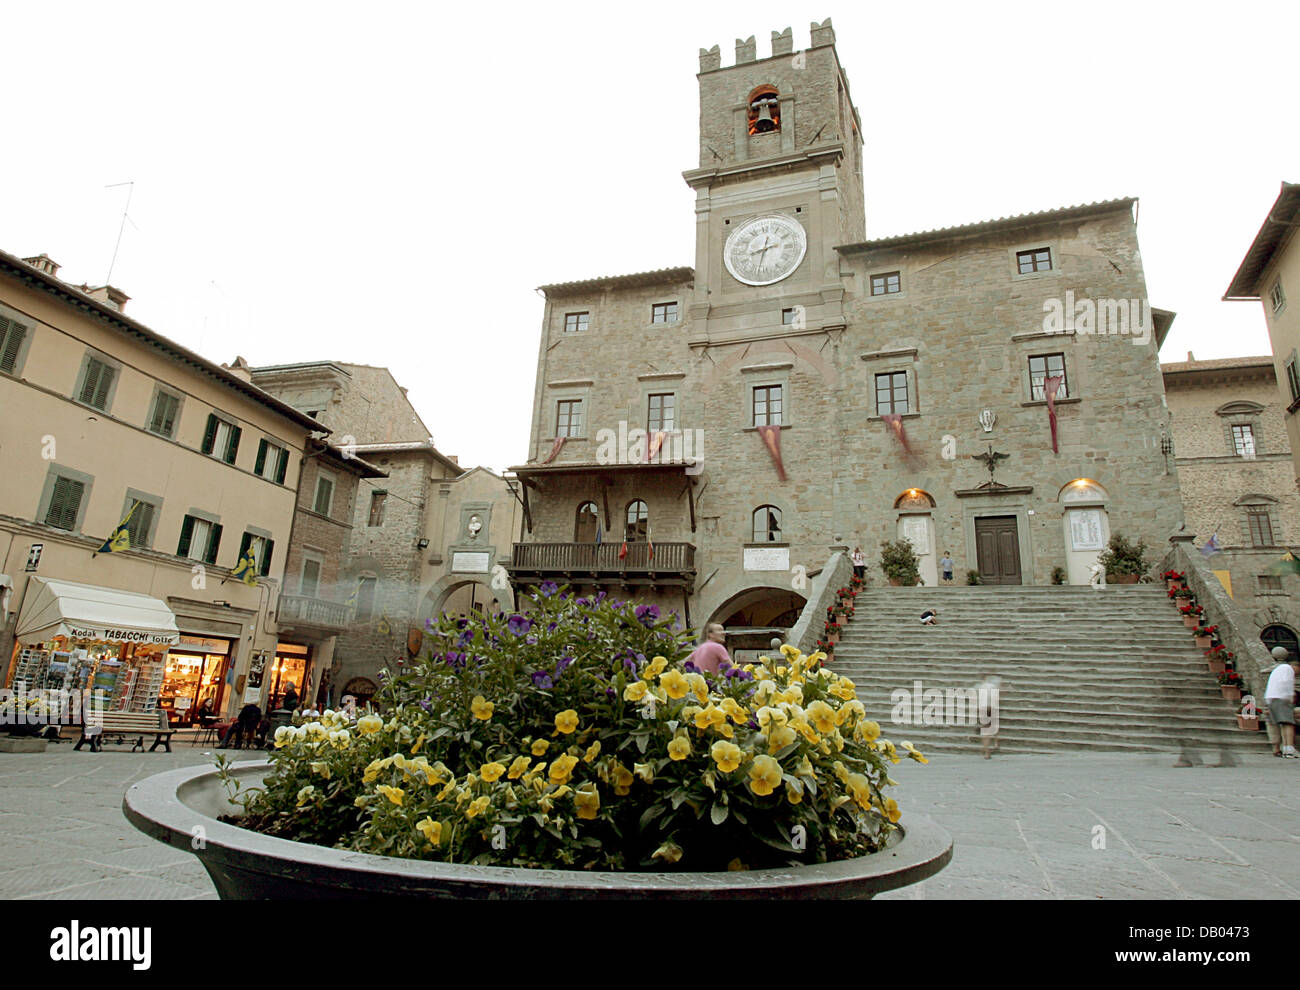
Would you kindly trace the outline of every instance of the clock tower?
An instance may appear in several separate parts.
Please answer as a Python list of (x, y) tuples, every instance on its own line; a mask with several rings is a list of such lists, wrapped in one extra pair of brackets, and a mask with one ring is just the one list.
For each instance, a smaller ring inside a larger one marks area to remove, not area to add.
[(811, 25), (811, 46), (795, 53), (791, 30), (772, 32), (772, 56), (757, 60), (755, 39), (737, 40), (735, 65), (722, 67), (718, 47), (700, 51), (700, 165), (683, 176), (696, 193), (697, 238), (694, 291), (690, 303), (690, 346), (695, 347), (841, 329), (845, 324), (842, 306), (845, 282), (835, 247), (864, 240), (861, 122), (850, 98), (848, 82), (837, 56), (831, 20)]

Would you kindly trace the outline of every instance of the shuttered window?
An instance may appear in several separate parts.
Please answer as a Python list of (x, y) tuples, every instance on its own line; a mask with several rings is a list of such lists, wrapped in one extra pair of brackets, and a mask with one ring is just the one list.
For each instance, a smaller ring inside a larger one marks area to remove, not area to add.
[(274, 541), (265, 537), (246, 532), (242, 536), (236, 567), (243, 558), (248, 549), (252, 548), (254, 556), (254, 563), (258, 574), (262, 576), (269, 576), (270, 565), (274, 550)]
[(149, 431), (164, 437), (171, 438), (174, 434), (176, 421), (180, 406), (180, 399), (175, 395), (161, 391), (157, 391), (149, 426)]
[(0, 371), (10, 374), (15, 372), (20, 351), (28, 329), (26, 326), (4, 317), (0, 317)]
[(215, 564), (221, 537), (222, 525), (188, 515), (184, 517), (177, 555), (208, 564)]
[(263, 438), (259, 442), (258, 452), (255, 460), (254, 473), (267, 479), (282, 484), (286, 474), (288, 453), (286, 449)]
[(300, 584), (300, 594), (305, 597), (316, 598), (319, 587), (321, 568), (320, 562), (312, 559), (304, 559)]
[(84, 494), (85, 487), (82, 482), (60, 476), (55, 479), (52, 496), (45, 520), (45, 524), (61, 529), (72, 531), (76, 529), (78, 516)]
[(218, 417), (214, 414), (209, 414), (202, 448), (202, 452), (220, 458), (231, 465), (235, 462), (242, 432), (241, 428)]
[(332, 499), (334, 484), (332, 479), (322, 475), (317, 478), (317, 483), (313, 511), (322, 515), (329, 516), (332, 505)]
[(149, 548), (155, 510), (155, 506), (151, 503), (136, 499), (132, 499), (133, 510), (128, 508), (130, 515), (127, 525), (131, 549)]
[(87, 360), (81, 389), (77, 397), (80, 402), (102, 411), (106, 411), (111, 390), (116, 374), (116, 369), (90, 356)]

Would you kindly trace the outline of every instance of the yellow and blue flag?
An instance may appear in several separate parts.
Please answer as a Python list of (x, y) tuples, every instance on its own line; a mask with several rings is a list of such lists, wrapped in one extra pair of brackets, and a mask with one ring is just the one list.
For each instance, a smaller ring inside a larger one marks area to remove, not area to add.
[(232, 573), (232, 577), (240, 580), (248, 586), (257, 586), (257, 574), (254, 549), (251, 544), (248, 548)]
[(130, 548), (130, 537), (128, 527), (129, 522), (132, 516), (141, 503), (137, 500), (134, 500), (130, 509), (97, 552), (110, 553), (123, 551)]

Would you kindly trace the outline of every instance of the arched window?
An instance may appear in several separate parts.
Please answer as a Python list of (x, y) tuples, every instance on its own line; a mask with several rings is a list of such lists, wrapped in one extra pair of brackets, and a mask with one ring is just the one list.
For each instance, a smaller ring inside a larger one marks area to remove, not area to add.
[(780, 509), (772, 505), (762, 505), (752, 513), (752, 542), (783, 542), (783, 537), (781, 527), (782, 514)]
[(648, 522), (648, 508), (644, 501), (637, 499), (628, 503), (626, 513), (625, 541), (630, 542), (646, 541)]
[(1267, 648), (1271, 649), (1277, 646), (1283, 646), (1288, 650), (1291, 658), (1300, 657), (1300, 643), (1295, 632), (1286, 626), (1278, 625), (1270, 625), (1261, 631), (1260, 638)]
[(750, 94), (748, 101), (748, 131), (750, 135), (780, 131), (780, 108), (777, 88), (768, 84), (757, 88)]
[(581, 504), (576, 510), (574, 541), (581, 543), (595, 542), (599, 523), (597, 507), (594, 502), (588, 501)]

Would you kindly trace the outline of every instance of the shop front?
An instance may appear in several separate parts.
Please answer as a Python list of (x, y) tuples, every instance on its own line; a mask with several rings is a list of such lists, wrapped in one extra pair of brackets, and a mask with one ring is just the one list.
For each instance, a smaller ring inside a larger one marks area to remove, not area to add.
[(312, 651), (310, 646), (280, 641), (277, 645), (275, 658), (271, 666), (268, 679), (269, 691), (267, 711), (272, 711), (286, 707), (285, 700), (290, 691), (299, 699), (294, 705), (302, 704), (311, 667)]
[(227, 677), (234, 644), (233, 640), (182, 634), (177, 644), (168, 649), (158, 705), (165, 710), (174, 725), (198, 725), (205, 716), (214, 717), (223, 710), (227, 691)]
[(180, 639), (173, 612), (161, 600), (137, 593), (33, 576), (17, 622), (14, 651), (5, 687), (45, 696), (58, 710), (79, 712), (87, 701), (108, 712), (151, 712), (158, 707), (168, 649)]

